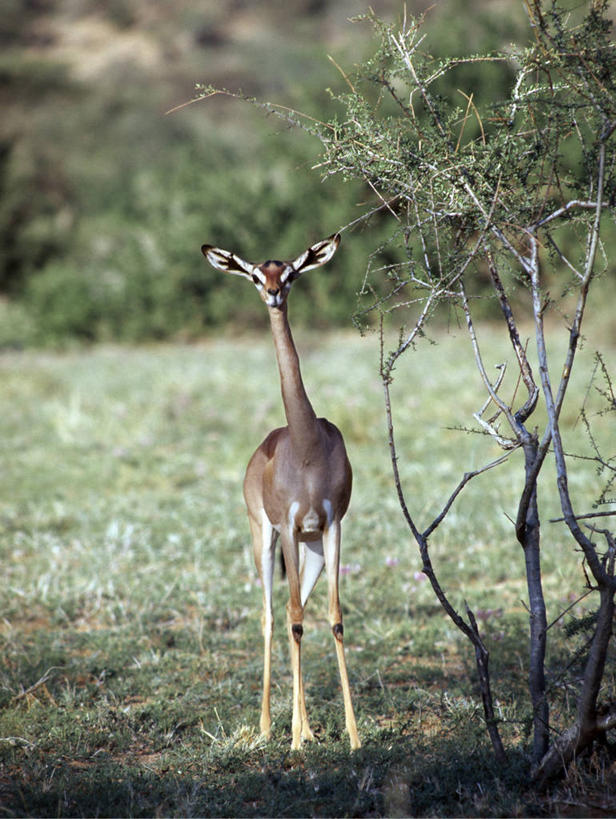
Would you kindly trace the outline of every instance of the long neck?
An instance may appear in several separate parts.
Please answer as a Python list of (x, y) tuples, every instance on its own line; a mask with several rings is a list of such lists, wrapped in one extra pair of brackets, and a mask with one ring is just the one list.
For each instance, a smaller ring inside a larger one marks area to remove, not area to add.
[(287, 306), (285, 301), (281, 309), (269, 308), (270, 321), (280, 376), (281, 390), (285, 413), (293, 446), (298, 455), (307, 456), (319, 435), (316, 420), (316, 415), (309, 400), (302, 381), (298, 355), (293, 340), (287, 316)]

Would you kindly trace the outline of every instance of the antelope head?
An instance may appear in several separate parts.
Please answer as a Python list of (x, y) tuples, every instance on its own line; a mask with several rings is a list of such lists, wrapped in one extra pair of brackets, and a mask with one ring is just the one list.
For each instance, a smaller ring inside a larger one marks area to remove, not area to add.
[(313, 245), (293, 261), (268, 260), (260, 264), (253, 264), (228, 251), (209, 245), (203, 245), (201, 249), (208, 262), (215, 268), (232, 274), (241, 276), (253, 282), (265, 304), (271, 308), (281, 309), (287, 298), (293, 282), (306, 271), (320, 266), (329, 261), (337, 250), (340, 240), (339, 234), (335, 234)]

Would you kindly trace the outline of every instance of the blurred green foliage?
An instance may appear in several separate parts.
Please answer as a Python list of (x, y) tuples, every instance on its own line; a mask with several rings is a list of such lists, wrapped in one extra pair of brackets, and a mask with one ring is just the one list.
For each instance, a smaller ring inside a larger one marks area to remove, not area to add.
[[(372, 27), (347, 20), (365, 9), (364, 3), (300, 0), (251, 4), (242, 0), (202, 4), (116, 0), (70, 3), (59, 0), (10, 0), (3, 10), (0, 65), (0, 98), (4, 115), (0, 127), (0, 345), (58, 344), (70, 339), (128, 341), (174, 337), (192, 338), (229, 321), (248, 328), (267, 319), (252, 288), (210, 269), (198, 250), (204, 241), (226, 247), (251, 260), (296, 256), (309, 244), (343, 227), (380, 200), (360, 182), (322, 179), (316, 164), (320, 148), (317, 141), (240, 102), (213, 97), (165, 116), (165, 111), (192, 98), (195, 81), (203, 81), (276, 101), (326, 119), (337, 113), (335, 97), (347, 85), (343, 74), (374, 47)], [(341, 250), (328, 270), (301, 281), (304, 298), (293, 301), (294, 320), (314, 326), (348, 323), (357, 304), (370, 254), (381, 248), (373, 264), (391, 264), (399, 251), (383, 249), (389, 229), (381, 212), (366, 225), (344, 235)], [(428, 12), (429, 44), (445, 56), (491, 51), (528, 35), (522, 3), (491, 4), (483, 0), (443, 0)], [(511, 71), (479, 63), (465, 65), (441, 93), (463, 99), (457, 88), (496, 99), (507, 94)], [(391, 19), (403, 13), (403, 3), (384, 0), (372, 6)], [(409, 12), (422, 11), (426, 4), (409, 3)], [(342, 72), (325, 58), (333, 54)]]

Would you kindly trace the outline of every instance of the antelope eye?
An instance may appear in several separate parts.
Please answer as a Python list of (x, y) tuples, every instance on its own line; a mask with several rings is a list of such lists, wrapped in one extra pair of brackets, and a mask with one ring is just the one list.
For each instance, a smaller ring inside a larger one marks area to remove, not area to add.
[(257, 275), (253, 274), (252, 277), (252, 279), (255, 285), (261, 285), (261, 281), (259, 279)]

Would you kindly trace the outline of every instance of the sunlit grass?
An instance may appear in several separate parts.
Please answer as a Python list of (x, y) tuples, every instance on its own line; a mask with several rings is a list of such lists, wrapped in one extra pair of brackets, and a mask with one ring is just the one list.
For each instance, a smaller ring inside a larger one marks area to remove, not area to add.
[[(222, 338), (195, 345), (131, 349), (111, 346), (63, 353), (4, 353), (0, 405), (2, 564), (0, 644), (0, 754), (9, 815), (119, 813), (226, 814), (386, 813), (395, 802), (400, 776), (409, 787), (406, 806), (421, 814), (523, 812), (523, 796), (493, 771), (476, 694), (472, 653), (436, 604), (392, 489), (375, 338), (298, 334), (304, 379), (316, 410), (341, 426), (354, 469), (354, 496), (344, 525), (341, 587), (349, 668), (364, 749), (352, 759), (348, 754), (323, 581), (309, 603), (304, 636), (304, 666), (309, 710), (319, 743), (289, 758), (290, 678), (284, 622), (285, 586), (277, 584), (273, 742), (264, 745), (257, 732), (261, 667), (260, 592), (253, 564), (241, 494), (243, 471), (251, 452), (269, 429), (283, 422), (276, 366), (269, 337)], [(493, 658), (494, 683), (506, 740), (514, 756), (523, 749), (528, 708), (524, 692), (526, 660), (524, 563), (511, 524), (522, 479), (521, 453), (513, 453), (511, 461), (473, 480), (432, 540), (433, 560), (456, 607), (467, 601), (479, 614)], [(461, 432), (485, 400), (463, 334), (426, 342), (399, 364), (393, 388), (400, 469), (409, 507), (421, 528), (430, 523), (464, 472), (490, 461), (501, 452), (485, 437)], [(585, 578), (563, 525), (546, 522), (559, 514), (549, 482), (540, 499), (544, 523), (543, 559), (550, 621), (583, 590)], [(601, 485), (592, 463), (575, 460), (571, 478), (580, 510), (589, 511)], [(472, 784), (461, 784), (468, 759), (473, 759), (499, 793), (481, 807)], [(450, 785), (432, 798), (419, 782), (448, 757)], [(575, 411), (567, 410), (567, 450), (589, 446)], [(591, 348), (583, 351), (573, 389), (578, 398), (587, 392), (592, 364)], [(485, 331), (490, 366), (511, 357), (496, 332)], [(610, 443), (607, 419), (596, 417), (598, 439)], [(564, 648), (556, 628), (555, 658)]]

